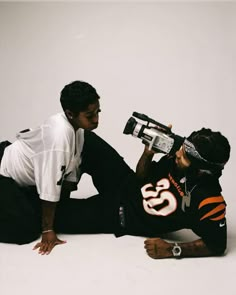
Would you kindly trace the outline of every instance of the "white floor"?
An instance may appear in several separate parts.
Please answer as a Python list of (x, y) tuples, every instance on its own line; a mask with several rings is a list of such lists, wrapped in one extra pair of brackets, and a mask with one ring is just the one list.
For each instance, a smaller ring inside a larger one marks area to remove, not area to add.
[(51, 294), (55, 295), (70, 294), (128, 294), (145, 294), (149, 293), (156, 294), (194, 294), (235, 295), (235, 272), (236, 252), (233, 248), (232, 239), (229, 240), (229, 251), (226, 256), (218, 258), (199, 258), (155, 260), (149, 258), (143, 248), (144, 238), (126, 236), (117, 239), (112, 235), (102, 235), (62, 236), (60, 237), (67, 240), (67, 244), (59, 246), (48, 256), (41, 256), (32, 250), (34, 243), (23, 246), (0, 244), (0, 289), (2, 295), (13, 295), (17, 294), (32, 295)]

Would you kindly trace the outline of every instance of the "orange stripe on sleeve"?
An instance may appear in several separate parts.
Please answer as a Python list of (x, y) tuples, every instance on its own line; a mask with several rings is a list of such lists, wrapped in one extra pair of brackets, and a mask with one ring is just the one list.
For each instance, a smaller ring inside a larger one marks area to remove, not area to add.
[(219, 203), (224, 202), (224, 198), (221, 196), (216, 196), (214, 197), (210, 197), (205, 199), (199, 204), (198, 209), (199, 209), (204, 206), (208, 204), (215, 203)]
[(218, 212), (225, 209), (226, 205), (225, 207), (225, 204), (221, 204), (219, 205), (215, 208), (203, 216), (200, 220), (202, 220), (213, 215)]
[(225, 212), (223, 213), (219, 216), (214, 218), (210, 218), (210, 220), (217, 221), (221, 220), (225, 218)]

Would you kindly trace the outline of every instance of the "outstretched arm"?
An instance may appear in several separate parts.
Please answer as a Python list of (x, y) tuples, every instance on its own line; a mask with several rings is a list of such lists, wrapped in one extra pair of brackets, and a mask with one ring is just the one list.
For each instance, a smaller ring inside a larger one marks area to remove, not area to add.
[[(144, 241), (146, 251), (149, 256), (154, 259), (170, 258), (174, 258), (176, 256), (174, 256), (172, 251), (175, 244), (176, 243), (170, 243), (160, 238), (150, 238)], [(200, 239), (190, 242), (182, 243), (178, 243), (181, 249), (181, 253), (179, 257), (179, 258), (190, 257), (205, 257), (219, 255), (219, 253), (217, 254), (209, 249), (206, 245), (202, 239)]]
[(49, 254), (56, 245), (65, 243), (65, 241), (59, 240), (54, 230), (54, 219), (56, 210), (57, 202), (51, 202), (42, 200), (42, 237), (41, 242), (37, 243), (33, 249), (33, 250), (38, 249), (39, 254)]

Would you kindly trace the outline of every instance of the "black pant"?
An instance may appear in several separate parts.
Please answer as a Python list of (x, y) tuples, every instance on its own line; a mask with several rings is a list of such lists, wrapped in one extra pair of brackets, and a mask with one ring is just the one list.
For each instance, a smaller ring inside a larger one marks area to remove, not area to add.
[(86, 199), (79, 200), (77, 199), (62, 199), (58, 205), (55, 225), (57, 230), (66, 233), (116, 233), (120, 236), (119, 208), (122, 202), (122, 198), (125, 197), (125, 191), (130, 179), (134, 177), (134, 173), (119, 154), (109, 145), (102, 139), (92, 132), (85, 131), (85, 141), (82, 156), (82, 163), (81, 168), (82, 172), (91, 175), (94, 185), (100, 194)]
[(13, 179), (1, 176), (0, 177), (0, 242), (22, 244), (28, 243), (38, 238), (40, 234), (41, 228), (41, 210), (40, 201), (38, 195), (35, 189), (30, 187), (26, 188), (19, 187), (17, 183)]
[[(118, 212), (122, 197), (123, 191), (129, 178), (134, 176), (133, 172), (124, 161), (122, 157), (108, 144), (93, 132), (85, 131), (85, 141), (82, 156), (82, 163), (81, 168), (82, 172), (91, 175), (93, 182), (99, 193), (99, 195), (84, 200), (70, 199), (63, 199), (58, 203), (55, 220), (55, 228), (57, 232), (72, 233), (107, 233), (116, 232), (119, 225), (119, 219)], [(0, 177), (0, 242), (14, 243), (21, 244), (31, 242), (39, 237), (41, 232), (41, 204), (35, 188), (20, 188), (15, 181), (9, 178), (4, 177)]]
[[(28, 243), (33, 240), (37, 239), (40, 234), (41, 215), (40, 208), (40, 201), (37, 193), (34, 187), (21, 188), (13, 179), (6, 177), (0, 176), (0, 242), (22, 244)], [(7, 146), (12, 143), (5, 141), (0, 143), (0, 163), (2, 158), (4, 151)]]

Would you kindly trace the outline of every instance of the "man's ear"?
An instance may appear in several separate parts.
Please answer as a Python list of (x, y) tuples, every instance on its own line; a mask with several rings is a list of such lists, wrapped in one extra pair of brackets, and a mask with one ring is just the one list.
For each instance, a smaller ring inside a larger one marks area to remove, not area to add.
[(66, 108), (65, 113), (68, 119), (72, 120), (74, 116), (73, 112), (67, 109)]

